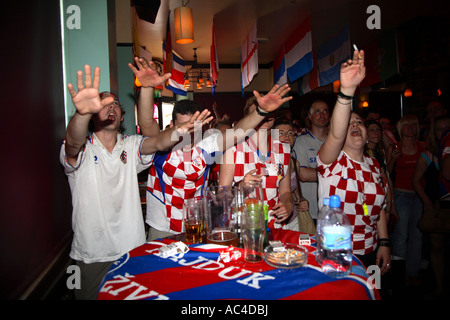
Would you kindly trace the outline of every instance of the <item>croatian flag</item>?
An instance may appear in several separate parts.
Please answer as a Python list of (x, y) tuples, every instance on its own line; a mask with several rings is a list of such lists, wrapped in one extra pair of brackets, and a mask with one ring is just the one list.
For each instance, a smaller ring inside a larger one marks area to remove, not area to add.
[(310, 17), (308, 16), (304, 22), (298, 27), (284, 44), (286, 69), (290, 83), (294, 81), (311, 71), (313, 67), (312, 39), (311, 34)]
[(171, 73), (172, 75), (166, 83), (166, 88), (174, 92), (175, 94), (185, 96), (187, 95), (187, 90), (184, 86), (184, 76), (186, 71), (185, 67), (185, 63), (183, 59), (174, 51), (172, 51), (172, 68)]
[(341, 64), (347, 60), (350, 56), (350, 49), (349, 30), (347, 26), (335, 36), (322, 46), (318, 48), (317, 59), (318, 57), (319, 79), (319, 84), (322, 86), (329, 84), (339, 79), (340, 75), (340, 70)]
[(242, 90), (249, 85), (253, 78), (258, 72), (258, 54), (257, 31), (256, 22), (246, 39), (241, 48), (241, 82)]
[(283, 85), (287, 83), (288, 82), (286, 69), (285, 58), (284, 46), (283, 44), (278, 54), (273, 63), (274, 84)]
[(210, 56), (210, 68), (211, 88), (213, 96), (215, 92), (215, 85), (216, 87), (219, 71), (219, 65), (217, 55), (215, 36), (215, 29), (214, 22), (213, 20), (212, 27), (212, 40)]

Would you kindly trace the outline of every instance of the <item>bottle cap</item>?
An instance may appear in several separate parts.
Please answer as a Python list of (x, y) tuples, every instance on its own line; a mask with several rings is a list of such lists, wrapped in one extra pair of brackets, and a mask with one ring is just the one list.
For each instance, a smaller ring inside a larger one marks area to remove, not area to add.
[(330, 195), (330, 207), (336, 208), (340, 208), (340, 197), (336, 195), (332, 195), (331, 197)]
[(325, 206), (329, 206), (330, 204), (330, 199), (328, 198), (324, 198), (323, 201), (323, 205)]

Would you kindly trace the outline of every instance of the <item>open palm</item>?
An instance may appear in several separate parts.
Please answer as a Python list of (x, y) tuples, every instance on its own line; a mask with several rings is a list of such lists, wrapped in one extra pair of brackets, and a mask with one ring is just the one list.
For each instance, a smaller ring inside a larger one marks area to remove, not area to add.
[(78, 93), (70, 82), (68, 85), (68, 89), (75, 107), (78, 113), (82, 115), (89, 114), (96, 114), (106, 105), (114, 101), (112, 97), (101, 100), (99, 95), (100, 75), (100, 68), (96, 67), (94, 71), (94, 77), (92, 81), (91, 67), (89, 65), (85, 65), (84, 69), (85, 71), (85, 78), (83, 82), (83, 72), (78, 70), (77, 75), (77, 85)]
[(135, 75), (143, 87), (155, 87), (160, 85), (170, 78), (171, 74), (170, 73), (160, 76), (157, 71), (154, 62), (150, 61), (149, 63), (144, 59), (136, 57), (135, 60), (137, 68), (130, 63), (128, 65)]
[(201, 113), (198, 111), (187, 121), (183, 123), (177, 124), (177, 129), (178, 133), (182, 134), (188, 132), (192, 132), (196, 130), (201, 130), (203, 126), (213, 120), (214, 117), (209, 115), (211, 113), (208, 109), (204, 109)]
[(291, 96), (284, 98), (282, 97), (290, 91), (290, 88), (288, 84), (281, 86), (275, 85), (266, 95), (262, 96), (256, 91), (253, 92), (257, 100), (258, 104), (264, 111), (269, 112), (276, 110), (280, 106), (284, 103), (292, 99)]

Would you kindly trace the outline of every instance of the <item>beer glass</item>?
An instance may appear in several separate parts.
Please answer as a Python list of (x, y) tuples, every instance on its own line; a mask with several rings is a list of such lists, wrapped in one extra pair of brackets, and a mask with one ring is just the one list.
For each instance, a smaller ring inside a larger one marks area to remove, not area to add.
[(204, 191), (203, 200), (206, 228), (206, 242), (209, 243), (223, 245), (227, 246), (232, 245), (237, 248), (239, 241), (236, 233), (233, 228), (233, 204), (235, 192), (233, 187), (219, 186), (209, 186)]
[(203, 235), (204, 229), (204, 225), (203, 220), (204, 220), (202, 203), (201, 198), (197, 197), (192, 199), (188, 199), (185, 201), (184, 212), (184, 220), (186, 235), (186, 242), (191, 243), (201, 243)]

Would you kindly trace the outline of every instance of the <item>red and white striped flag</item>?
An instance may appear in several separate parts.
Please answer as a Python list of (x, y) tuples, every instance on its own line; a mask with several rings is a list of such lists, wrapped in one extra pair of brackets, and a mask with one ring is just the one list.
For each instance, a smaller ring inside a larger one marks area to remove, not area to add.
[(185, 63), (183, 59), (172, 50), (171, 40), (170, 23), (170, 13), (167, 21), (166, 36), (166, 42), (163, 43), (163, 59), (164, 73), (172, 73), (172, 75), (166, 82), (165, 87), (170, 90), (176, 94), (185, 96), (187, 95), (187, 91), (184, 85)]
[(258, 54), (257, 31), (257, 26), (255, 21), (255, 24), (250, 32), (241, 48), (241, 80), (242, 90), (249, 85), (253, 78), (258, 72)]

